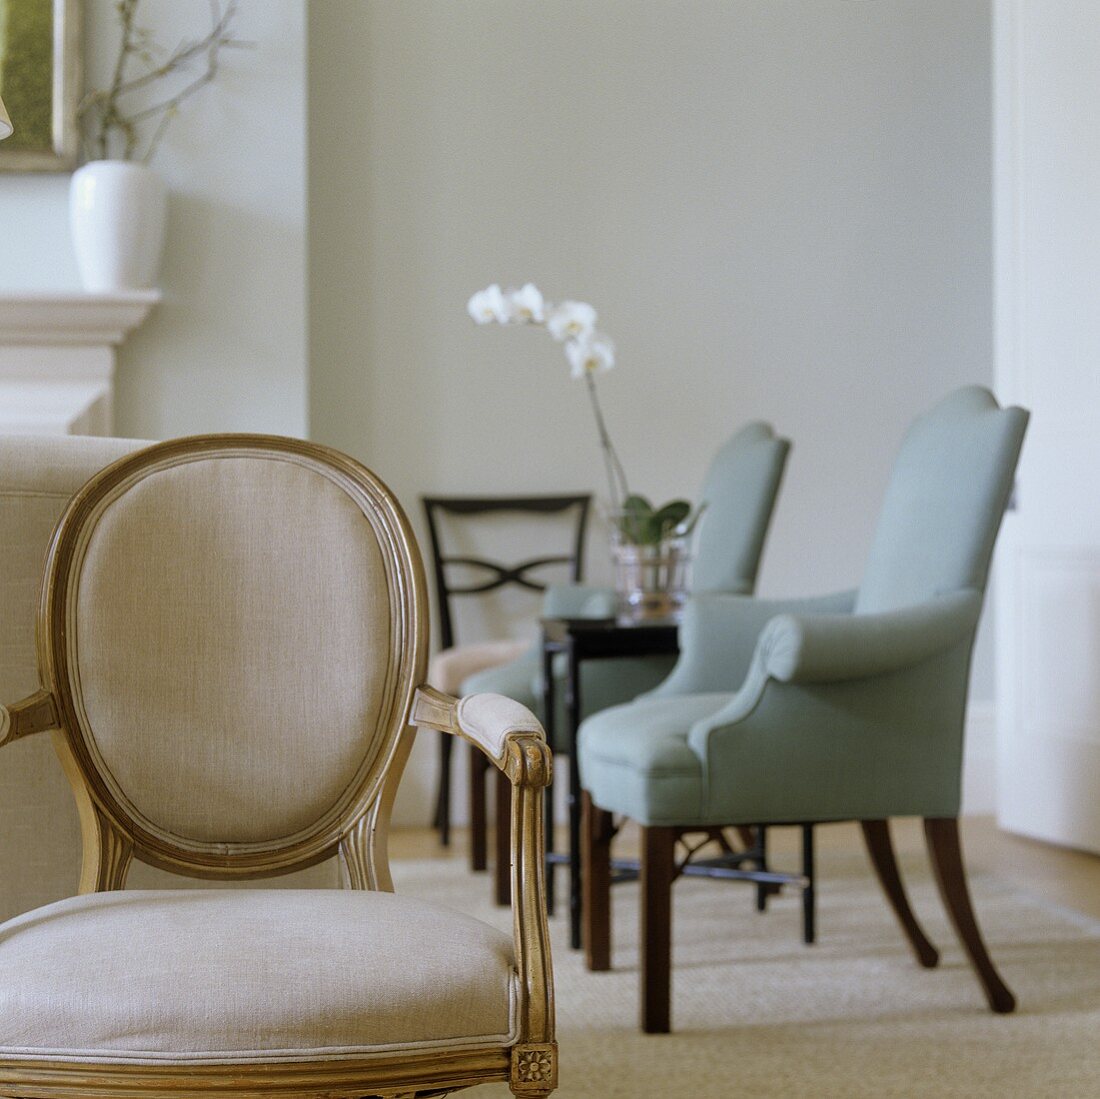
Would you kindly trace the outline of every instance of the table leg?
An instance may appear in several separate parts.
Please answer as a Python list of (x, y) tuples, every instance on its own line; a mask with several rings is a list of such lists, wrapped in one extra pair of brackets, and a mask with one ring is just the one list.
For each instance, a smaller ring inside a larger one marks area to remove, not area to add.
[(580, 666), (574, 644), (571, 639), (567, 649), (568, 663), (566, 699), (567, 718), (566, 723), (567, 750), (569, 755), (569, 780), (568, 803), (569, 807), (570, 941), (572, 949), (580, 949), (582, 945), (582, 890), (581, 845), (581, 806), (579, 764), (577, 748), (577, 733), (580, 722), (581, 709)]

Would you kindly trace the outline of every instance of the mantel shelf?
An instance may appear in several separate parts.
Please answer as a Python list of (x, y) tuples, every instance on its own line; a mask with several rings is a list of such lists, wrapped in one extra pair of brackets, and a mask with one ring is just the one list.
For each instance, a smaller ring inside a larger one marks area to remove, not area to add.
[(128, 334), (142, 323), (162, 296), (158, 289), (110, 293), (64, 292), (0, 292), (0, 345), (70, 346), (75, 345), (115, 346), (122, 343)]
[(116, 349), (146, 318), (162, 297), (159, 289), (113, 293), (61, 292), (0, 292), (0, 433), (62, 433), (112, 435)]

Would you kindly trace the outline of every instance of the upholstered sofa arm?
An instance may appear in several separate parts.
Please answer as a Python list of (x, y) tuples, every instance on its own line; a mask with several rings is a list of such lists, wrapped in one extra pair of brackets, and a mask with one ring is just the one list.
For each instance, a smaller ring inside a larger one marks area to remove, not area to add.
[(855, 591), (847, 591), (819, 597), (773, 600), (714, 593), (696, 595), (689, 601), (679, 633), (681, 655), (670, 676), (649, 696), (736, 691), (747, 676), (762, 630), (778, 615), (843, 614), (851, 610), (855, 600)]
[(977, 592), (968, 591), (942, 596), (927, 603), (884, 613), (804, 616), (784, 614), (770, 621), (759, 639), (758, 654), (763, 671), (771, 678), (789, 683), (812, 683), (865, 678), (903, 670), (957, 645), (968, 641), (980, 615), (981, 597)]
[[(532, 712), (519, 703), (500, 695), (492, 694), (476, 694), (457, 699), (429, 687), (420, 687), (414, 699), (411, 724), (457, 735), (474, 744), (517, 784), (542, 786), (550, 783), (550, 753), (542, 726)], [(535, 755), (545, 766), (529, 766), (531, 753), (521, 753), (518, 762), (512, 746), (521, 747), (534, 741)]]

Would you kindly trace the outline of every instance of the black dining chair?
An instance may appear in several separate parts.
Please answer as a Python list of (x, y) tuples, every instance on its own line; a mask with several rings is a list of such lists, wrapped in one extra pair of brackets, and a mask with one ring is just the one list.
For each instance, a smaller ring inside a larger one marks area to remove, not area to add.
[[(590, 492), (557, 495), (421, 496), (429, 537), (431, 563), (440, 627), (440, 648), (429, 667), (429, 683), (450, 694), (471, 674), (513, 661), (532, 642), (503, 639), (459, 643), (456, 637), (457, 602), (512, 587), (542, 594), (550, 582), (579, 582), (583, 577), (583, 550), (592, 498)], [(551, 530), (539, 521), (534, 525), (521, 559), (509, 562), (466, 548), (473, 524), (481, 528), (481, 535), (493, 535), (492, 523), (521, 517), (561, 519)], [(480, 753), (470, 752), (470, 824), (472, 869), (483, 870), (487, 867), (486, 765)], [(445, 846), (450, 844), (453, 736), (440, 737), (439, 779), (433, 825)]]

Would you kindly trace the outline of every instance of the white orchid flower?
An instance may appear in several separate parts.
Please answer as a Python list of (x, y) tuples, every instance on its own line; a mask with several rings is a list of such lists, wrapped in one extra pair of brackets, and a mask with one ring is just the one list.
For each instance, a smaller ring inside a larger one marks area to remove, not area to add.
[(586, 339), (571, 339), (565, 345), (566, 354), (572, 368), (572, 377), (576, 379), (612, 369), (615, 363), (615, 351), (613, 342), (605, 336), (594, 332), (591, 337)]
[(546, 318), (545, 302), (542, 294), (534, 284), (528, 283), (518, 290), (513, 289), (508, 291), (506, 297), (509, 319), (519, 323), (543, 323)]
[(506, 323), (510, 316), (510, 312), (499, 284), (492, 285), (472, 295), (468, 302), (467, 311), (475, 322), (482, 325), (493, 322)]
[(551, 306), (547, 312), (546, 327), (553, 338), (560, 342), (569, 339), (586, 340), (593, 335), (597, 318), (596, 312), (590, 304), (577, 301), (565, 301), (555, 306)]

